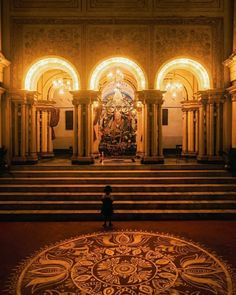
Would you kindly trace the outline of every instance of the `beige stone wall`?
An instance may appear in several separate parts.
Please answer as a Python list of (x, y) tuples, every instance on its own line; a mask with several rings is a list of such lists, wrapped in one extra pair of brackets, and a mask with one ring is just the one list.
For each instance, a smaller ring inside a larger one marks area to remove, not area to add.
[(20, 0), (13, 0), (9, 1), (4, 0), (5, 6), (9, 5), (10, 27), (10, 53), (8, 57), (12, 61), (11, 72), (11, 88), (18, 89), (23, 87), (23, 79), (30, 65), (38, 59), (48, 55), (57, 55), (63, 57), (74, 64), (81, 77), (83, 89), (87, 88), (89, 78), (93, 69), (100, 61), (115, 55), (124, 56), (136, 61), (143, 69), (147, 75), (150, 88), (154, 87), (155, 75), (161, 65), (170, 59), (177, 57), (188, 57), (196, 60), (204, 65), (212, 76), (214, 83), (213, 87), (222, 87), (224, 83), (223, 71), (224, 49), (224, 20), (228, 14), (228, 5), (232, 0), (138, 0), (52, 0), (48, 1), (36, 0), (32, 1)]
[(60, 56), (68, 60), (75, 66), (81, 77), (82, 83), (82, 87), (86, 89), (90, 75), (93, 69), (100, 61), (113, 56), (122, 56), (130, 58), (136, 62), (142, 67), (148, 78), (150, 88), (154, 87), (155, 75), (162, 64), (173, 58), (180, 57), (187, 57), (196, 60), (205, 66), (213, 78), (214, 83), (213, 87), (222, 87), (223, 57), (223, 43), (222, 18), (210, 18), (197, 20), (193, 18), (184, 19), (170, 18), (151, 20), (120, 20), (118, 24), (113, 24), (113, 20), (93, 20), (91, 25), (89, 20), (75, 20), (31, 18), (26, 20), (21, 18), (12, 19), (11, 58), (12, 64), (11, 68), (12, 80), (11, 86), (18, 89), (23, 87), (23, 79), (30, 65), (40, 58), (50, 55)]

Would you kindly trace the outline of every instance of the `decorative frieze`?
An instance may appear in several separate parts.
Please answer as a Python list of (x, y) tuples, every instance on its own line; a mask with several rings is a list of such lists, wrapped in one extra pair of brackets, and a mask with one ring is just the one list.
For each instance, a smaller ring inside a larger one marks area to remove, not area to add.
[(182, 11), (187, 8), (188, 10), (193, 11), (207, 11), (211, 10), (215, 11), (216, 10), (221, 11), (223, 8), (224, 1), (222, 0), (180, 0), (182, 1), (176, 0), (154, 0), (154, 2), (155, 10), (164, 9), (172, 10), (177, 9)]
[(81, 8), (82, 4), (82, 0), (48, 0), (50, 1), (36, 0), (32, 1), (26, 0), (12, 0), (12, 9), (28, 9), (33, 8), (38, 9), (59, 8)]

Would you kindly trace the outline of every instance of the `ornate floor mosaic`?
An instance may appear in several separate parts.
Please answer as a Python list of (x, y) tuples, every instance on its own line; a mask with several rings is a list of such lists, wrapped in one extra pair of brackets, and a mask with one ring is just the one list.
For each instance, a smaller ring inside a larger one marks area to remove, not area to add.
[(222, 294), (233, 295), (233, 284), (227, 266), (216, 257), (192, 242), (164, 234), (133, 231), (113, 231), (81, 236), (58, 244), (48, 248), (26, 262), (18, 277), (17, 286), (17, 295), (39, 294), (44, 295), (76, 295), (80, 294), (109, 295), (146, 295), (154, 294), (193, 295)]

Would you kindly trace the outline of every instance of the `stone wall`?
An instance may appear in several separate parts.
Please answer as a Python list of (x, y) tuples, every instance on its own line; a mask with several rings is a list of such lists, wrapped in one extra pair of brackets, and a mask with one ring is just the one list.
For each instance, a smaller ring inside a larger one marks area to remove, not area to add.
[(154, 87), (155, 75), (162, 64), (173, 58), (180, 57), (188, 57), (200, 62), (209, 72), (214, 82), (213, 87), (220, 87), (224, 86), (223, 79), (224, 43), (224, 21), (228, 13), (225, 3), (233, 0), (184, 0), (180, 1), (172, 0), (72, 0), (36, 0), (32, 1), (20, 0), (11, 0), (9, 8), (11, 17), (10, 36), (11, 49), (9, 58), (12, 62), (11, 69), (11, 88), (23, 88), (23, 79), (30, 65), (40, 58), (50, 55), (61, 56), (74, 64), (81, 77), (83, 88), (87, 88), (89, 78), (93, 69), (100, 61), (113, 56), (122, 56), (132, 59), (142, 67), (148, 78), (150, 88)]

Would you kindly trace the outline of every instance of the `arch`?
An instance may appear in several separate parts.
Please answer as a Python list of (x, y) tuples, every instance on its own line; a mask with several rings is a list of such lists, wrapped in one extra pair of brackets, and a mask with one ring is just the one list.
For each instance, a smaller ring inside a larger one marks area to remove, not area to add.
[(61, 57), (58, 57), (54, 56), (52, 57), (48, 57), (42, 58), (36, 62), (32, 65), (31, 66), (27, 72), (24, 82), (24, 89), (27, 90), (36, 91), (37, 89), (37, 83), (41, 75), (48, 70), (57, 69), (61, 70), (69, 74), (72, 79), (73, 90), (79, 90), (80, 88), (80, 81), (79, 76), (74, 66), (70, 62), (65, 59)]
[(187, 58), (178, 58), (167, 62), (161, 67), (156, 76), (155, 83), (155, 85), (156, 89), (163, 90), (163, 83), (164, 79), (168, 72), (172, 70), (180, 69), (184, 69), (190, 71), (196, 78), (198, 82), (199, 88), (199, 90), (206, 90), (211, 88), (212, 84), (211, 80), (207, 71), (200, 63), (194, 60)]
[(131, 60), (127, 58), (121, 57), (114, 57), (107, 59), (98, 64), (93, 71), (89, 82), (89, 89), (92, 90), (98, 90), (99, 82), (103, 73), (111, 67), (114, 66), (120, 66), (125, 68), (131, 72), (134, 75), (138, 85), (138, 89), (136, 90), (142, 90), (147, 89), (147, 79), (144, 73), (144, 72), (138, 64)]

